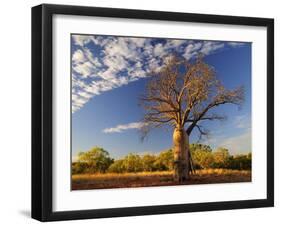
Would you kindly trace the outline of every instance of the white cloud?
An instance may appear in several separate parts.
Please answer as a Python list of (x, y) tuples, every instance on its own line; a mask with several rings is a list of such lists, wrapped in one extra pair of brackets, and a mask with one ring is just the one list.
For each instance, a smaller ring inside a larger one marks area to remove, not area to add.
[(219, 49), (223, 48), (224, 47), (224, 43), (211, 41), (205, 41), (204, 40), (203, 45), (200, 51), (202, 53), (205, 55), (208, 55)]
[(92, 52), (87, 48), (83, 48), (84, 51), (87, 58), (94, 66), (99, 67), (103, 65), (99, 62), (99, 61), (97, 57), (94, 57)]
[(72, 37), (74, 41), (75, 44), (81, 46), (83, 46), (90, 42), (92, 39), (92, 37), (91, 36), (83, 35), (72, 35)]
[(191, 43), (188, 45), (186, 47), (184, 51), (183, 57), (184, 56), (187, 60), (191, 60), (190, 59), (198, 54), (198, 50), (202, 47), (202, 43), (200, 42), (198, 43)]
[(107, 66), (110, 71), (114, 70), (119, 71), (123, 70), (124, 69), (128, 66), (128, 63), (123, 56), (116, 54), (114, 55), (106, 55), (103, 61), (104, 65)]
[[(200, 52), (206, 55), (210, 54), (219, 49), (224, 47), (224, 43), (220, 42), (206, 41), (176, 40), (169, 39), (160, 43), (155, 44), (152, 38), (138, 38), (90, 35), (73, 35), (72, 39), (77, 48), (72, 55), (72, 90), (74, 98), (72, 99), (73, 112), (77, 111), (93, 97), (109, 90), (120, 87), (134, 81), (136, 81), (149, 75), (151, 71), (159, 71), (165, 65), (166, 59), (172, 51), (176, 51), (184, 56), (188, 60), (194, 57)], [(96, 45), (95, 52), (89, 45)]]
[(125, 76), (122, 76), (118, 77), (114, 77), (110, 80), (104, 80), (94, 81), (86, 87), (85, 88), (84, 90), (88, 93), (90, 97), (89, 98), (100, 94), (100, 93), (114, 89), (120, 87), (120, 86), (128, 84), (129, 82), (128, 78)]
[(77, 64), (72, 67), (74, 71), (80, 74), (81, 74), (82, 77), (86, 78), (91, 75), (95, 67), (94, 66), (91, 62), (87, 61), (82, 63)]
[[(146, 77), (146, 73), (143, 69), (143, 64), (140, 58), (140, 48), (150, 39), (124, 38), (111, 38), (113, 37), (103, 39), (93, 36), (89, 39), (87, 39), (83, 36), (82, 38), (75, 36), (74, 43), (82, 48), (74, 52), (73, 57), (73, 64), (72, 68), (74, 72), (73, 76), (77, 81), (72, 83), (76, 97), (72, 100), (73, 112), (74, 112), (80, 108), (92, 97), (101, 93), (127, 84), (130, 82)], [(96, 44), (104, 47), (102, 50), (104, 56), (98, 60), (89, 49), (85, 47), (85, 43), (87, 44), (91, 41)], [(85, 87), (83, 82), (79, 84), (78, 80), (89, 79), (88, 78), (99, 79), (98, 81), (94, 80), (87, 83), (87, 87)], [(122, 70), (128, 76), (119, 76)], [(86, 92), (76, 92), (81, 89)], [(129, 60), (131, 64), (135, 62), (133, 65), (129, 65)], [(107, 41), (103, 40), (107, 39)]]
[(184, 40), (178, 40), (174, 39), (176, 40), (169, 40), (167, 43), (167, 44), (169, 47), (170, 48), (176, 48), (186, 43), (188, 41)]
[(136, 47), (137, 43), (139, 46), (139, 43), (133, 42), (130, 41), (130, 38), (126, 38), (120, 37), (118, 38), (117, 38), (113, 41), (108, 43), (105, 47), (104, 52), (106, 56), (117, 57), (123, 57), (130, 60), (134, 61), (138, 59), (138, 52), (136, 51), (137, 45)]
[(79, 74), (83, 77), (86, 78), (93, 75), (98, 69), (98, 68), (102, 66), (97, 57), (94, 57), (90, 50), (89, 49), (85, 47), (81, 47), (81, 49), (78, 49), (73, 53), (72, 58), (72, 68), (75, 72)]
[(89, 98), (86, 98), (80, 95), (74, 94), (72, 94), (72, 112), (74, 112), (79, 109), (87, 102)]
[(204, 41), (200, 42), (192, 42), (186, 46), (183, 56), (188, 60), (196, 56), (200, 53), (201, 53), (206, 56), (211, 54), (215, 52), (220, 49), (224, 48), (225, 44), (221, 42), (213, 41)]
[(161, 64), (160, 60), (155, 58), (151, 58), (148, 63), (148, 71), (154, 71), (158, 72), (161, 68)]
[(232, 47), (240, 47), (244, 45), (245, 45), (245, 43), (237, 42), (227, 42), (228, 45)]
[(160, 57), (162, 57), (167, 54), (165, 50), (165, 47), (160, 43), (158, 43), (154, 48), (154, 56), (162, 58)]
[(72, 58), (72, 62), (75, 64), (83, 62), (86, 60), (84, 54), (82, 50), (79, 49), (73, 53)]
[(144, 127), (146, 124), (142, 122), (133, 122), (133, 123), (117, 125), (116, 127), (108, 128), (104, 129), (103, 132), (106, 133), (120, 133), (126, 131), (124, 130), (134, 129), (138, 129), (138, 130)]
[(130, 40), (131, 44), (135, 45), (137, 47), (143, 47), (147, 39), (145, 38), (127, 38)]
[(116, 37), (113, 37), (109, 36), (108, 38), (104, 38), (101, 36), (90, 36), (92, 37), (91, 41), (97, 45), (102, 47), (106, 46), (106, 45), (116, 39), (114, 38)]

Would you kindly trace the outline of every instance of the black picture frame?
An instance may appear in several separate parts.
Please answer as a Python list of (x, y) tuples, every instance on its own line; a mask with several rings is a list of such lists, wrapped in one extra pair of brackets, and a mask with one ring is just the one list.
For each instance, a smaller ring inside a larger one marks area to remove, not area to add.
[[(182, 13), (109, 8), (57, 5), (43, 4), (32, 8), (32, 218), (42, 221), (73, 220), (76, 219), (99, 218), (173, 213), (236, 209), (266, 207), (270, 207), (274, 206), (274, 19), (230, 16), (209, 15)], [(231, 25), (242, 25), (267, 27), (267, 140), (267, 199), (199, 203), (189, 204), (176, 204), (152, 206), (83, 210), (79, 210), (55, 212), (52, 209), (52, 121), (53, 99), (52, 92), (52, 19), (55, 14), (105, 17), (173, 21), (204, 23)]]

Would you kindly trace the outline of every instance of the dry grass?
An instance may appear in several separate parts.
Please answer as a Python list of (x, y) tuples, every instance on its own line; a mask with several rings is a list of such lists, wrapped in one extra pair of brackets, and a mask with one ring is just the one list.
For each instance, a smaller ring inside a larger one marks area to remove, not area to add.
[[(72, 176), (72, 190), (91, 189), (119, 188), (130, 187), (162, 186), (181, 185), (173, 180), (173, 173), (170, 171), (160, 171), (158, 172), (150, 172), (128, 173), (124, 173), (120, 174), (116, 173), (94, 174), (80, 174)], [(196, 170), (195, 174), (191, 175), (191, 178), (187, 182), (181, 183), (182, 185), (191, 184), (200, 184), (223, 183), (246, 182), (251, 182), (251, 171), (241, 170), (215, 169), (205, 169), (201, 170)]]
[(208, 175), (212, 174), (227, 175), (234, 175), (232, 174), (240, 175), (238, 174), (246, 175), (250, 173), (252, 171), (246, 170), (238, 170), (222, 169), (202, 169), (200, 170), (196, 170), (196, 174), (199, 175)]
[(132, 177), (146, 177), (157, 176), (162, 177), (160, 176), (165, 176), (169, 175), (170, 176), (173, 174), (172, 171), (156, 171), (154, 172), (146, 172), (128, 173), (109, 173), (101, 174), (103, 173), (89, 174), (77, 174), (72, 176), (72, 179), (75, 180), (90, 180), (94, 179), (98, 180), (111, 179), (117, 178), (120, 179)]

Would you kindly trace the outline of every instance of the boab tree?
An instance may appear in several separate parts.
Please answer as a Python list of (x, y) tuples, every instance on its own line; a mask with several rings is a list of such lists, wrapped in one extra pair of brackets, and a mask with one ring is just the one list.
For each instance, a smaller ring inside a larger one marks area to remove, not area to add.
[(152, 73), (150, 80), (147, 84), (145, 95), (141, 98), (141, 102), (145, 110), (143, 133), (147, 134), (150, 129), (154, 127), (159, 127), (165, 124), (172, 126), (173, 130), (174, 170), (174, 177), (176, 181), (181, 182), (188, 179), (190, 171), (190, 162), (189, 139), (190, 135), (195, 128), (199, 131), (200, 137), (207, 134), (207, 130), (202, 127), (203, 121), (212, 120), (221, 120), (225, 117), (214, 113), (211, 109), (227, 103), (232, 104), (239, 105), (243, 102), (244, 96), (244, 91), (242, 86), (232, 90), (225, 88), (217, 78), (213, 67), (204, 62), (203, 57), (199, 56), (196, 60), (189, 62), (179, 57), (172, 56), (161, 69), (157, 72)]

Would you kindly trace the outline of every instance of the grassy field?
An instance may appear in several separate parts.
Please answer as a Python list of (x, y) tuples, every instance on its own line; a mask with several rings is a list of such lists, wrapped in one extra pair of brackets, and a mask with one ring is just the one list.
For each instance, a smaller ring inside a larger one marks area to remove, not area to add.
[[(136, 187), (159, 186), (163, 186), (178, 185), (180, 184), (173, 181), (173, 175), (171, 171), (164, 171), (159, 172), (150, 172), (128, 173), (116, 174), (118, 173), (92, 174), (78, 174), (72, 175), (72, 190), (91, 189), (121, 188), (128, 187)], [(191, 175), (190, 180), (184, 183), (180, 183), (183, 185), (190, 184), (202, 184), (223, 183), (246, 182), (251, 182), (251, 171), (241, 170), (214, 169), (205, 169), (203, 170), (196, 170), (196, 173)]]

